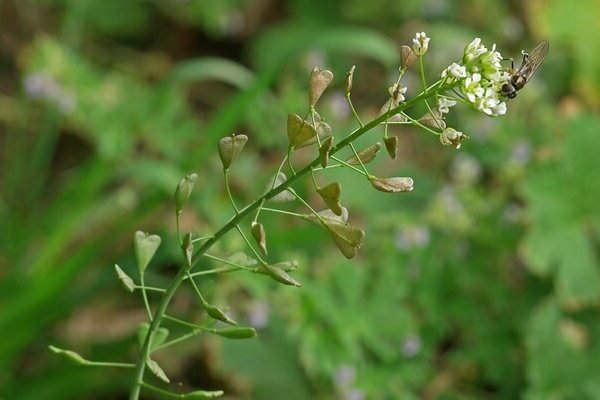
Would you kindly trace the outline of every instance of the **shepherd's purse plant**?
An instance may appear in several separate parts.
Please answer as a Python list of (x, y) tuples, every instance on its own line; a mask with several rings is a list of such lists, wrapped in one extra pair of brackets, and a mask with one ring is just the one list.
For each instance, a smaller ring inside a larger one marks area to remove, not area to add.
[[(401, 46), (401, 62), (396, 80), (389, 89), (389, 98), (381, 108), (378, 117), (364, 124), (351, 100), (355, 66), (345, 76), (345, 96), (358, 127), (345, 136), (334, 135), (331, 127), (317, 111), (318, 100), (335, 78), (328, 69), (314, 68), (310, 74), (308, 94), (308, 111), (304, 116), (289, 114), (287, 122), (288, 147), (265, 192), (249, 204), (239, 205), (234, 198), (229, 187), (229, 172), (248, 140), (247, 135), (239, 134), (222, 138), (217, 145), (223, 168), (224, 184), (234, 215), (217, 232), (206, 234), (180, 231), (180, 219), (198, 176), (195, 172), (183, 178), (177, 186), (174, 197), (177, 232), (183, 263), (166, 288), (150, 286), (145, 279), (145, 272), (162, 241), (159, 236), (138, 231), (134, 236), (134, 247), (139, 276), (137, 280), (127, 275), (118, 265), (114, 266), (117, 277), (128, 292), (141, 294), (148, 321), (139, 327), (140, 348), (135, 362), (108, 362), (90, 361), (72, 351), (50, 346), (51, 351), (83, 366), (100, 366), (130, 369), (132, 378), (129, 400), (138, 400), (143, 389), (169, 398), (188, 399), (214, 398), (223, 395), (223, 391), (196, 390), (188, 393), (177, 393), (170, 388), (168, 375), (151, 356), (194, 336), (207, 333), (230, 339), (245, 339), (255, 337), (257, 333), (253, 327), (241, 327), (222, 309), (212, 304), (200, 291), (196, 280), (215, 274), (240, 271), (259, 275), (285, 285), (302, 286), (292, 275), (298, 266), (296, 261), (269, 259), (266, 230), (260, 218), (262, 212), (278, 213), (303, 219), (324, 229), (344, 256), (349, 259), (354, 257), (365, 239), (365, 231), (350, 224), (348, 211), (340, 202), (342, 188), (338, 182), (322, 183), (327, 171), (334, 168), (346, 168), (360, 175), (376, 190), (388, 193), (411, 192), (414, 187), (413, 179), (405, 176), (381, 177), (370, 173), (366, 166), (384, 147), (390, 158), (395, 159), (398, 151), (398, 137), (389, 134), (389, 125), (412, 125), (436, 136), (441, 144), (459, 149), (467, 134), (446, 125), (445, 116), (459, 102), (492, 117), (506, 114), (508, 99), (501, 88), (511, 80), (512, 70), (502, 65), (502, 57), (494, 46), (488, 50), (478, 37), (467, 45), (460, 60), (443, 69), (437, 82), (428, 83), (423, 69), (430, 40), (424, 32), (416, 33), (412, 46)], [(168, 312), (169, 304), (182, 284), (191, 285), (205, 313), (200, 323), (183, 320)], [(239, 252), (230, 257), (208, 252), (230, 230), (237, 231), (253, 255), (241, 256)], [(327, 209), (317, 210), (293, 188), (300, 180), (309, 177)], [(418, 68), (422, 86), (419, 94), (409, 99), (404, 98), (408, 88), (401, 83), (405, 72), (412, 67)], [(353, 143), (360, 137), (382, 125), (384, 134), (364, 149), (356, 149)], [(295, 150), (309, 146), (314, 149), (314, 160), (299, 168), (294, 161)], [(279, 209), (271, 204), (288, 201), (298, 202), (308, 210), (303, 214)], [(179, 325), (189, 332), (170, 340), (168, 326)], [(421, 102), (427, 109), (425, 115), (416, 118), (407, 112)], [(206, 258), (221, 265), (215, 268), (199, 270), (198, 265)], [(151, 301), (150, 293), (160, 296), (156, 302)], [(347, 150), (350, 156), (341, 157), (342, 150)], [(147, 371), (158, 379), (149, 379)]]

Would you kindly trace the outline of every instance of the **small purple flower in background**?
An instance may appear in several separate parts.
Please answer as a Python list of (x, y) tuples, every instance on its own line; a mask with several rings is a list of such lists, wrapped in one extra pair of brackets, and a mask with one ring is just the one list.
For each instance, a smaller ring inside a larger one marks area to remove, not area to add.
[(515, 164), (522, 166), (528, 163), (531, 158), (531, 154), (532, 148), (531, 144), (527, 141), (521, 139), (513, 148), (510, 157), (511, 161)]
[(254, 328), (259, 329), (263, 329), (267, 327), (269, 322), (270, 311), (269, 306), (266, 302), (255, 302), (251, 307), (248, 313), (248, 321)]
[(343, 396), (342, 399), (345, 400), (363, 400), (365, 397), (364, 393), (359, 389), (350, 389), (352, 390), (345, 391), (342, 396)]
[(409, 251), (413, 249), (426, 247), (430, 241), (430, 232), (428, 227), (424, 226), (414, 226), (410, 227), (406, 227), (401, 230), (397, 232), (395, 242), (396, 248), (402, 251)]
[(64, 114), (69, 114), (75, 109), (76, 103), (76, 99), (73, 93), (60, 86), (60, 85), (53, 77), (46, 73), (42, 72), (38, 72), (26, 76), (23, 82), (25, 92), (28, 97), (35, 100), (47, 101), (53, 104)]
[(335, 386), (338, 388), (345, 388), (351, 386), (354, 382), (356, 376), (356, 372), (355, 368), (349, 365), (343, 365), (339, 367), (335, 374), (334, 379)]
[(24, 88), (27, 96), (33, 99), (45, 99), (55, 97), (60, 90), (58, 85), (54, 79), (46, 73), (41, 72), (32, 74), (25, 77), (24, 82)]
[(420, 352), (422, 347), (422, 343), (420, 337), (416, 336), (417, 335), (413, 335), (406, 338), (402, 344), (402, 354), (407, 358), (412, 358), (416, 356)]
[(451, 166), (451, 176), (459, 183), (467, 185), (471, 185), (478, 182), (482, 174), (482, 168), (480, 162), (474, 157), (465, 153), (460, 153), (454, 160)]
[(351, 113), (350, 107), (349, 107), (345, 96), (342, 91), (336, 91), (329, 96), (329, 105), (332, 110), (334, 115), (341, 119), (349, 117)]

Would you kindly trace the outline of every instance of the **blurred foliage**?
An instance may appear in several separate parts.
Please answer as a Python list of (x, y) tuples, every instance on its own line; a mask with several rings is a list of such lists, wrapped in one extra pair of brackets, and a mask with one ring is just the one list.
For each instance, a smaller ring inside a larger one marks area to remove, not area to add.
[[(0, 254), (0, 398), (13, 399), (96, 399), (123, 398), (130, 377), (116, 371), (77, 368), (47, 354), (48, 343), (75, 349), (90, 359), (126, 361), (135, 354), (137, 324), (144, 318), (139, 301), (121, 290), (111, 266), (116, 262), (134, 277), (133, 231), (159, 232), (165, 241), (157, 253), (158, 265), (149, 268), (147, 280), (164, 283), (179, 265), (170, 198), (178, 181), (187, 173), (198, 171), (197, 191), (190, 200), (194, 211), (183, 220), (184, 229), (211, 233), (231, 216), (222, 187), (216, 144), (220, 137), (242, 131), (251, 139), (230, 175), (235, 196), (248, 202), (261, 193), (278, 163), (285, 140), (286, 115), (306, 108), (308, 72), (316, 65), (332, 69), (337, 77), (320, 102), (320, 111), (339, 137), (355, 128), (343, 97), (343, 75), (355, 63), (353, 98), (363, 118), (377, 114), (399, 61), (398, 48), (420, 30), (432, 37), (426, 68), (429, 76), (437, 76), (475, 35), (496, 43), (504, 55), (516, 58), (544, 37), (551, 42), (548, 58), (532, 82), (510, 103), (507, 117), (492, 119), (457, 106), (447, 122), (472, 137), (459, 152), (443, 147), (436, 139), (410, 128), (391, 128), (401, 147), (396, 165), (380, 154), (371, 167), (382, 174), (413, 176), (416, 191), (397, 196), (372, 191), (369, 184), (346, 171), (334, 171), (320, 182), (340, 181), (352, 222), (367, 229), (367, 241), (355, 261), (344, 260), (321, 230), (299, 221), (262, 214), (272, 259), (299, 258), (301, 289), (281, 287), (267, 279), (241, 273), (205, 280), (203, 290), (214, 303), (231, 306), (231, 313), (260, 330), (257, 340), (234, 342), (209, 337), (185, 343), (168, 354), (159, 353), (161, 364), (183, 388), (225, 389), (231, 398), (414, 399), (600, 399), (599, 252), (600, 222), (597, 153), (600, 148), (600, 53), (599, 4), (595, 1), (391, 0), (293, 0), (282, 2), (270, 0), (8, 0), (0, 3)], [(174, 312), (197, 319), (193, 295), (184, 290), (173, 305)], [(242, 248), (242, 241), (230, 234), (215, 249), (226, 255)], [(420, 84), (415, 74), (406, 75), (410, 96)], [(308, 183), (297, 188), (319, 204)], [(301, 151), (297, 162), (309, 160), (311, 153)]]

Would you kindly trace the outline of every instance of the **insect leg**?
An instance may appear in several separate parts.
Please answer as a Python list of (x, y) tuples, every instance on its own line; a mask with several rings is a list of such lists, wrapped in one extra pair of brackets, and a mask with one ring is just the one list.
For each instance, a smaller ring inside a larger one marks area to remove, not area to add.
[(514, 59), (510, 57), (508, 58), (503, 58), (502, 61), (510, 61), (511, 63), (511, 70), (515, 71), (514, 70)]

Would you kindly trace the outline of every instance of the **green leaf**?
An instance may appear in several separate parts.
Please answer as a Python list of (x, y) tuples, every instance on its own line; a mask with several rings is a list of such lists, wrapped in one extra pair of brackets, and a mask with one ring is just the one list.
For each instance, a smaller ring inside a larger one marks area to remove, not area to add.
[(136, 286), (132, 278), (127, 275), (116, 263), (114, 267), (118, 277), (123, 286), (127, 291), (132, 292), (135, 290), (135, 286)]
[(241, 134), (237, 135), (233, 134), (233, 135), (224, 137), (219, 141), (218, 150), (224, 169), (228, 169), (235, 158), (240, 154), (248, 140), (248, 136)]
[(335, 214), (339, 216), (343, 213), (342, 207), (339, 200), (341, 193), (341, 185), (337, 182), (332, 183), (324, 187), (320, 187), (316, 189), (319, 194), (323, 200), (332, 211)]
[[(163, 344), (169, 336), (169, 330), (163, 327), (159, 327), (155, 332), (150, 347), (150, 351), (151, 351)], [(148, 333), (149, 323), (143, 322), (138, 326), (137, 336), (139, 347), (142, 348), (146, 337)]]
[(150, 262), (159, 246), (161, 242), (161, 239), (158, 235), (145, 233), (140, 231), (137, 231), (134, 236), (134, 247), (137, 263), (138, 269), (142, 275)]
[(287, 130), (289, 145), (291, 148), (295, 148), (313, 138), (318, 134), (314, 127), (304, 121), (301, 117), (296, 114), (289, 114), (288, 119)]
[(238, 88), (247, 88), (255, 79), (252, 71), (240, 64), (227, 59), (215, 57), (201, 57), (203, 58), (188, 59), (175, 65), (167, 78), (168, 81), (177, 84), (185, 84), (207, 80), (215, 80), (224, 82)]
[(48, 349), (55, 354), (61, 355), (62, 356), (78, 365), (85, 365), (89, 362), (75, 352), (74, 351), (61, 349), (51, 345), (47, 347), (49, 348)]
[(382, 148), (382, 144), (379, 142), (374, 143), (376, 144), (371, 145), (357, 153), (359, 158), (358, 159), (355, 155), (348, 158), (345, 162), (351, 165), (360, 165), (359, 159), (364, 164), (368, 163), (374, 159)]
[(600, 180), (600, 174), (597, 167), (598, 130), (600, 130), (600, 119), (595, 117), (583, 116), (569, 121), (563, 141), (555, 142), (559, 156), (539, 164), (533, 170), (523, 185), (532, 222), (532, 228), (525, 238), (523, 248), (527, 266), (531, 271), (554, 279), (555, 291), (563, 306), (580, 309), (585, 306), (600, 303), (600, 263), (595, 250), (594, 236), (590, 234), (588, 221), (596, 215), (600, 215), (600, 206), (597, 200), (600, 196), (600, 187), (589, 183)]
[(152, 373), (159, 379), (166, 383), (170, 383), (170, 380), (162, 369), (157, 362), (151, 359), (147, 359), (146, 364)]
[(226, 338), (233, 339), (245, 339), (257, 337), (257, 333), (255, 329), (251, 327), (233, 327), (231, 328), (215, 329), (211, 329), (210, 332)]

